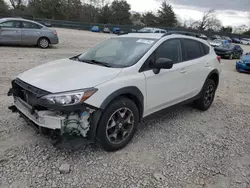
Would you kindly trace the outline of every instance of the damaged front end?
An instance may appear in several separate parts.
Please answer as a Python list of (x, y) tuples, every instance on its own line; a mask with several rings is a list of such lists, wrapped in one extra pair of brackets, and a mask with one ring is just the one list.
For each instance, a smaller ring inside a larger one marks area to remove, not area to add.
[(41, 130), (48, 129), (51, 134), (52, 131), (51, 137), (56, 138), (63, 136), (68, 135), (72, 136), (86, 138), (94, 141), (95, 132), (100, 114), (101, 113), (97, 113), (98, 109), (96, 109), (83, 103), (86, 99), (92, 95), (97, 89), (90, 89), (78, 91), (63, 93), (53, 94), (30, 85), (18, 79), (12, 80), (12, 87), (8, 93), (8, 96), (14, 96), (14, 105), (8, 108), (14, 112), (19, 112), (22, 117), (36, 125), (40, 131)]

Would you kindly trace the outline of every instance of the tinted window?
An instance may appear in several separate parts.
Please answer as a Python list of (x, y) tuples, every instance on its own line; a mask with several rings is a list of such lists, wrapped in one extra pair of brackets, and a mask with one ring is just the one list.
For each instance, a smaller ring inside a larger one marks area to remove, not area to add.
[(7, 22), (0, 23), (0, 26), (3, 28), (20, 28), (21, 26), (21, 22), (19, 21), (5, 21)]
[(242, 49), (241, 48), (241, 47), (237, 45), (234, 47), (238, 50)]
[(235, 45), (231, 44), (227, 43), (229, 44), (223, 44), (219, 46), (220, 48), (231, 49), (235, 48)]
[(181, 62), (182, 58), (181, 43), (179, 39), (172, 39), (174, 40), (169, 40), (164, 42), (164, 43), (160, 45), (156, 51), (156, 59), (161, 58), (167, 58), (173, 60), (175, 64), (176, 63)]
[(165, 33), (167, 32), (162, 30), (161, 33)]
[(204, 54), (205, 55), (209, 54), (210, 48), (206, 45), (202, 43), (201, 44), (203, 48)]
[(39, 25), (34, 23), (28, 22), (23, 22), (23, 28), (34, 29), (39, 29), (42, 27)]
[(156, 31), (154, 32), (156, 33), (160, 33), (160, 31), (158, 30)]
[(185, 60), (190, 60), (202, 57), (203, 55), (202, 48), (201, 50), (199, 42), (194, 40), (188, 39), (183, 39), (183, 44), (185, 55)]

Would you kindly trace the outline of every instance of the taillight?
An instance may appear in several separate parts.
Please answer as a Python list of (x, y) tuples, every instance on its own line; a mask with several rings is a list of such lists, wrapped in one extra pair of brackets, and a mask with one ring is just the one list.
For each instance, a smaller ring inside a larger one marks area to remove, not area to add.
[(219, 56), (217, 56), (217, 59), (220, 64), (221, 62), (221, 57)]

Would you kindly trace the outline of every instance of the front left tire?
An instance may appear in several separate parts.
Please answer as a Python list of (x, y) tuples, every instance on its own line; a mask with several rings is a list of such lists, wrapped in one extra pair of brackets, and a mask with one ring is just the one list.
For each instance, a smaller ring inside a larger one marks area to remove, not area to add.
[(97, 142), (104, 150), (109, 151), (115, 151), (119, 150), (123, 148), (130, 142), (134, 135), (139, 121), (139, 112), (137, 107), (133, 101), (125, 97), (119, 97), (112, 102), (103, 113), (103, 114), (98, 124), (97, 135)]

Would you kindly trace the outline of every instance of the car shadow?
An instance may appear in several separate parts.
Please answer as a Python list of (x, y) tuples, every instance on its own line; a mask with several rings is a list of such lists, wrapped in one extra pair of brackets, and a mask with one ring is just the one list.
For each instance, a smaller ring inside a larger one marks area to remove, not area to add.
[[(153, 127), (150, 125), (155, 125), (164, 122), (167, 124), (171, 119), (179, 118), (180, 115), (183, 116), (187, 115), (191, 113), (194, 113), (194, 111), (200, 112), (200, 111), (194, 108), (192, 103), (189, 104), (181, 105), (170, 107), (154, 113), (146, 117), (139, 123), (137, 128), (137, 132), (135, 135), (136, 139), (138, 139), (138, 136), (143, 135), (144, 132), (148, 132)], [(62, 151), (66, 151), (70, 153), (79, 152), (77, 151), (84, 150), (82, 151), (90, 150), (94, 152), (96, 151), (100, 151), (101, 148), (95, 143), (91, 143), (89, 142), (85, 139), (80, 136), (76, 137), (72, 137), (64, 138), (59, 142), (55, 145), (56, 144), (53, 144), (56, 148)]]

